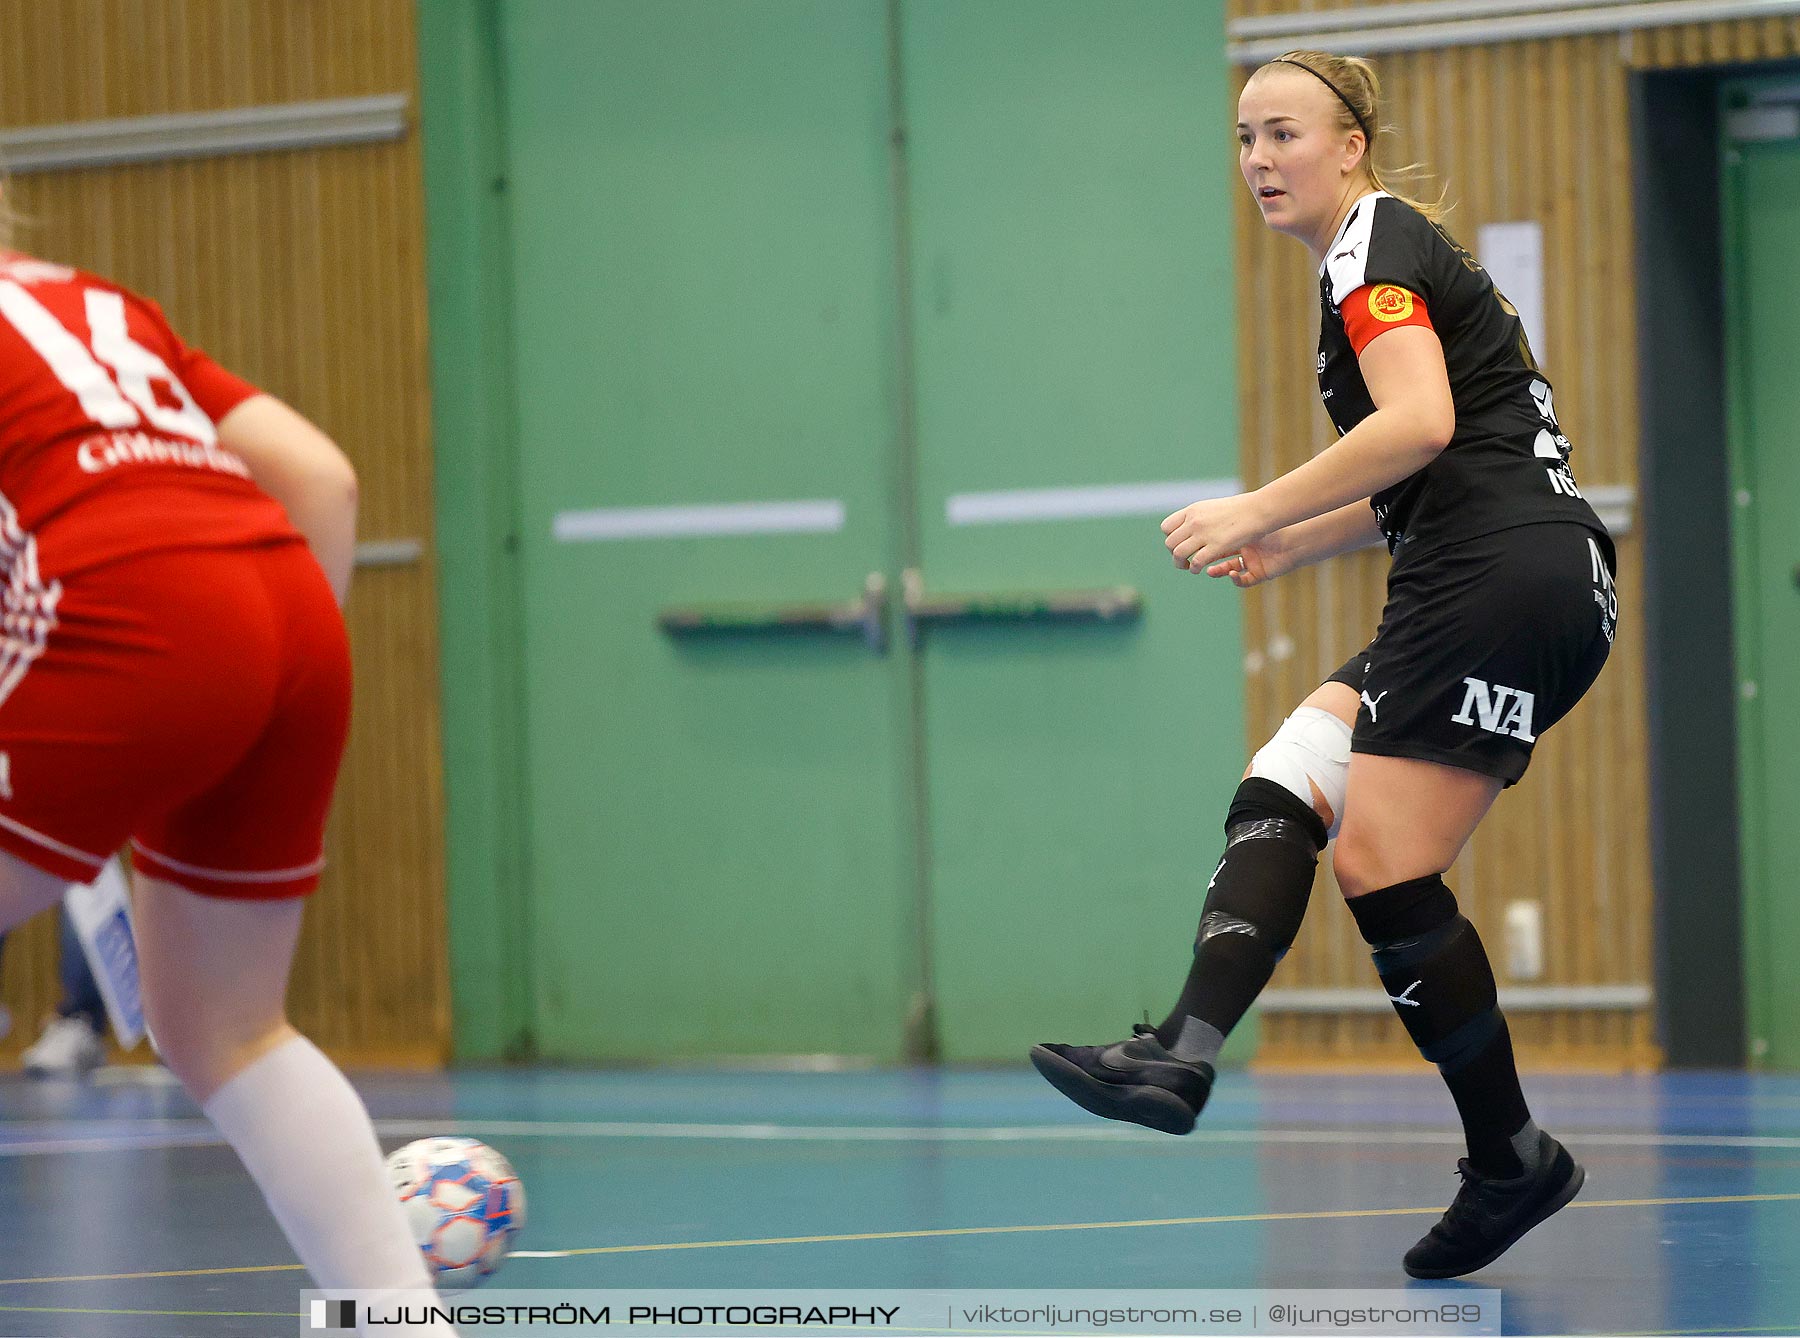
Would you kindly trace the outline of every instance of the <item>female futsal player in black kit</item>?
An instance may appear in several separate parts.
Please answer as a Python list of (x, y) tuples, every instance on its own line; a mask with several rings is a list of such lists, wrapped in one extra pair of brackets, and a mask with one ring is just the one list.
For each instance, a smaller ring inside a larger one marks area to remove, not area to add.
[(1523, 776), (1535, 740), (1577, 703), (1604, 665), (1615, 629), (1614, 549), (1573, 479), (1548, 380), (1536, 365), (1517, 314), (1476, 262), (1437, 226), (1434, 209), (1388, 192), (1369, 152), (1379, 130), (1379, 85), (1367, 63), (1304, 50), (1261, 66), (1239, 100), (1240, 168), (1267, 225), (1306, 244), (1318, 267), (1322, 311), (1318, 382), (1340, 439), (1300, 467), (1251, 493), (1193, 504), (1162, 522), (1176, 565), (1248, 587), (1383, 538), (1392, 556), (1385, 609), (1375, 638), (1307, 699), (1255, 756), (1226, 816), (1227, 849), (1208, 886), (1189, 977), (1169, 1017), (1109, 1046), (1038, 1045), (1032, 1062), (1062, 1092), (1091, 1112), (1177, 1134), (1190, 1131), (1211, 1089), (1218, 1050), (1298, 933), (1320, 850), (1335, 835), (1334, 871), (1400, 1020), (1448, 1085), (1464, 1125), (1469, 1156), (1457, 1164), (1464, 1183), (1449, 1210), (1403, 1259), (1412, 1277), (1453, 1277), (1484, 1267), (1579, 1192), (1584, 1170), (1530, 1118), (1485, 949), (1442, 878), (1502, 789)]

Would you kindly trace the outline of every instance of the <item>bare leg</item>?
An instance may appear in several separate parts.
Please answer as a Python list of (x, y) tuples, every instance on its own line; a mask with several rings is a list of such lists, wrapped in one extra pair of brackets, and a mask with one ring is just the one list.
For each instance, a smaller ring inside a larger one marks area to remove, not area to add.
[[(241, 1156), (295, 1250), (320, 1288), (398, 1292), (424, 1303), (432, 1298), (429, 1278), (391, 1186), (366, 1110), (337, 1068), (288, 1024), (285, 1009), (288, 976), (303, 914), (301, 901), (238, 901), (198, 895), (171, 883), (139, 877), (133, 897), (146, 1015), (166, 1062)], [(379, 1333), (450, 1335), (447, 1325), (383, 1327)]]
[[(20, 924), (57, 903), (66, 885), (65, 880), (44, 872), (5, 852), (0, 852), (0, 946), (4, 945), (5, 935)], [(14, 1020), (4, 1008), (0, 1008), (0, 1037), (8, 1035)]]
[(39, 869), (5, 852), (0, 852), (0, 933), (8, 932), (36, 914), (57, 904), (67, 884), (62, 878)]
[(134, 919), (147, 1019), (164, 1060), (197, 1102), (204, 1105), (227, 1081), (273, 1049), (298, 1036), (286, 1020), (285, 1003), (291, 963), (300, 932), (304, 903), (299, 900), (256, 902), (203, 897), (169, 883), (140, 876), (134, 879)]
[(1335, 846), (1334, 869), (1344, 896), (1353, 898), (1407, 879), (1443, 872), (1452, 865), (1501, 791), (1499, 779), (1425, 760), (1352, 753), (1345, 818)]

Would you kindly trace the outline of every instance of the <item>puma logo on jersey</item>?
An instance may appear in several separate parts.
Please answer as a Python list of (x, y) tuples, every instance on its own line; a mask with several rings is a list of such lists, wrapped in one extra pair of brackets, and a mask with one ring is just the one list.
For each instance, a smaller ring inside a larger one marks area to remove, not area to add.
[(1362, 248), (1365, 242), (1359, 241), (1347, 249), (1334, 254), (1332, 259), (1347, 258), (1353, 258), (1358, 250)]
[(1390, 1000), (1399, 1005), (1418, 1007), (1422, 1006), (1422, 1001), (1411, 998), (1412, 991), (1422, 985), (1422, 980), (1416, 980), (1403, 991), (1402, 995), (1398, 996), (1389, 995)]
[(1477, 725), (1487, 732), (1515, 737), (1528, 742), (1535, 741), (1532, 725), (1535, 698), (1533, 694), (1502, 685), (1492, 685), (1480, 679), (1469, 677), (1463, 680), (1466, 686), (1465, 695), (1460, 712), (1452, 717), (1454, 724)]
[(1378, 716), (1377, 709), (1380, 702), (1392, 690), (1385, 690), (1372, 700), (1366, 691), (1361, 692), (1360, 696), (1362, 704), (1368, 708), (1372, 721), (1378, 722)]

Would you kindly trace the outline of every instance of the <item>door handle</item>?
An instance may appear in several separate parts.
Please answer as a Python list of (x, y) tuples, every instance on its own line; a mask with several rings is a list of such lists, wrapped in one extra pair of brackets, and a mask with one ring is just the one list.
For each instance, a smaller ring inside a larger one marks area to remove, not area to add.
[(859, 634), (873, 652), (882, 653), (886, 648), (887, 581), (880, 573), (869, 573), (860, 599), (838, 603), (765, 604), (753, 603), (726, 603), (665, 609), (657, 614), (657, 626), (673, 637), (774, 636), (808, 633)]
[(1131, 586), (927, 596), (920, 571), (908, 568), (902, 575), (903, 610), (909, 644), (916, 646), (924, 624), (1122, 622), (1136, 619), (1142, 613), (1142, 596)]

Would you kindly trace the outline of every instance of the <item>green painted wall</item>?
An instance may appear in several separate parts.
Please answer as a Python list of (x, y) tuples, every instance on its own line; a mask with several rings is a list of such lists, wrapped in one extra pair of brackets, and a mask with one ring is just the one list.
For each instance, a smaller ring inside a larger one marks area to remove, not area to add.
[(506, 189), (505, 100), (497, 78), (497, 8), (487, 0), (428, 0), (417, 8), (427, 215), (427, 243), (440, 599), (451, 977), (456, 1052), (463, 1058), (527, 1057), (531, 1052), (529, 913), (522, 808), (522, 663), (519, 656), (516, 455), (510, 356), (511, 268)]
[[(533, 874), (536, 1025), (543, 1052), (576, 1061), (794, 1052), (900, 1057), (908, 996), (911, 823), (902, 657), (877, 655), (852, 636), (677, 641), (656, 628), (660, 609), (724, 602), (850, 600), (871, 571), (894, 571), (901, 520), (893, 495), (896, 332), (885, 15), (879, 5), (806, 0), (748, 6), (533, 3), (510, 6), (500, 58), (508, 99), (524, 602), (528, 835)], [(846, 517), (837, 531), (570, 544), (555, 537), (555, 517), (568, 510), (755, 503), (834, 498)]]
[[(1727, 309), (1727, 367), (1733, 498), (1734, 625), (1737, 638), (1739, 799), (1743, 854), (1746, 1012), (1750, 1063), (1758, 1067), (1800, 1069), (1800, 991), (1793, 986), (1792, 963), (1800, 957), (1800, 884), (1784, 843), (1800, 809), (1800, 562), (1800, 401), (1794, 394), (1795, 351), (1800, 348), (1800, 278), (1795, 271), (1795, 239), (1800, 236), (1800, 137), (1750, 142), (1733, 141), (1727, 114), (1723, 182)], [(1728, 82), (1723, 90), (1727, 112), (1775, 80)]]
[[(1171, 570), (1152, 515), (981, 527), (950, 524), (945, 506), (958, 493), (1231, 477), (1237, 457), (1230, 214), (1232, 148), (1222, 5), (1160, 0), (1099, 5), (1068, 0), (780, 0), (756, 5), (439, 0), (420, 6), (439, 472), (456, 1036), (463, 1058), (527, 1052), (574, 1060), (778, 1053), (1017, 1058), (1033, 1040), (1117, 1037), (1140, 1009), (1165, 1010), (1177, 984), (1244, 752), (1237, 595)], [(678, 641), (655, 624), (674, 605), (848, 601), (874, 573), (896, 592), (910, 567), (934, 593), (1134, 585), (1145, 612), (1126, 626), (929, 628), (914, 648), (890, 599), (884, 652), (842, 635)], [(559, 541), (555, 517), (573, 510), (835, 498), (845, 519), (827, 532), (586, 543)]]
[(1130, 586), (1143, 592), (1144, 616), (1130, 627), (960, 628), (929, 636), (920, 654), (935, 992), (944, 1054), (956, 1060), (1016, 1056), (1020, 1040), (1119, 1037), (1147, 1009), (1160, 1021), (1183, 975), (1205, 884), (1217, 863), (1224, 810), (1243, 766), (1238, 591), (1175, 572), (1161, 544), (1160, 515), (983, 527), (950, 523), (945, 502), (959, 493), (1233, 476), (1237, 471), (1231, 203), (1232, 126), (1218, 13), (1188, 0), (1109, 6), (1075, 0), (923, 1), (901, 5), (909, 163), (921, 570), (934, 590)]

